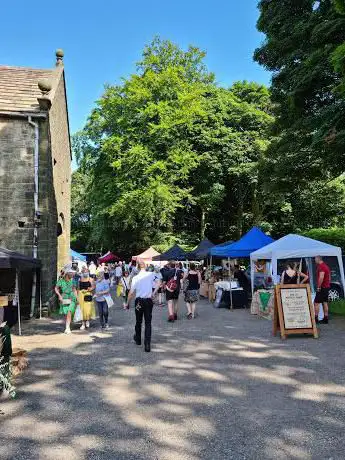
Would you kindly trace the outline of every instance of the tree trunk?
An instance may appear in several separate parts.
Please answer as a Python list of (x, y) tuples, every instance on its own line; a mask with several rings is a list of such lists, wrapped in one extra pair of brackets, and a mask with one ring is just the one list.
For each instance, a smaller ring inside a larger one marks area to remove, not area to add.
[(201, 219), (200, 234), (201, 240), (203, 240), (205, 236), (206, 224), (206, 212), (203, 208), (201, 214)]
[(240, 239), (242, 235), (243, 229), (243, 201), (241, 198), (239, 201), (238, 210), (237, 223), (236, 227), (237, 239)]
[(258, 194), (257, 186), (255, 186), (253, 194), (252, 208), (253, 218), (253, 225), (258, 226), (260, 225), (262, 218), (261, 211), (261, 207), (258, 198), (257, 194)]

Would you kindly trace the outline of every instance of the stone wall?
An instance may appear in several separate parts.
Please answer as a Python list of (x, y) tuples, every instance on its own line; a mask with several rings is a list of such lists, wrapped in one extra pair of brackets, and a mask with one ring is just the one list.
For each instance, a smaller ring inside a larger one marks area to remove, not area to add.
[[(31, 256), (33, 256), (34, 218), (34, 127), (29, 124), (26, 118), (3, 117), (0, 120), (0, 246)], [(50, 145), (49, 144), (49, 128), (47, 120), (32, 120), (39, 123), (39, 209), (42, 213), (41, 222), (38, 233), (38, 257), (42, 262), (41, 280), (42, 284), (42, 300), (44, 304), (53, 299), (53, 289), (56, 281), (57, 259), (57, 216)]]
[(58, 221), (61, 225), (63, 233), (58, 238), (58, 269), (60, 269), (66, 264), (70, 262), (70, 229), (71, 225), (70, 221), (71, 181), (71, 165), (70, 142), (68, 125), (67, 108), (65, 92), (64, 72), (59, 73), (59, 81), (56, 89), (52, 106), (49, 113), (49, 118), (53, 172)]
[(49, 303), (51, 305), (55, 299), (54, 289), (57, 278), (57, 256), (58, 252), (57, 233), (57, 225), (58, 219), (55, 195), (53, 173), (53, 166), (51, 158), (50, 135), (48, 121), (40, 121), (40, 140), (39, 149), (40, 153), (39, 162), (39, 208), (42, 213), (41, 220), (41, 225), (39, 229), (38, 246), (38, 256), (42, 262), (42, 300), (43, 304)]
[[(0, 117), (0, 246), (10, 249), (16, 250), (32, 257), (33, 237), (33, 220), (34, 166), (34, 131), (26, 119), (17, 119)], [(21, 228), (18, 222), (24, 222), (24, 226)]]

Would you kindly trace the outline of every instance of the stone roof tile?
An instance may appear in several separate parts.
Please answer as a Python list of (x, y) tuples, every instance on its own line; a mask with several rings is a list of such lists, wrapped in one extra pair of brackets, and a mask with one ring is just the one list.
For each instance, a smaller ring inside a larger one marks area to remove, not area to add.
[(20, 67), (0, 66), (0, 111), (19, 112), (39, 112), (40, 108), (37, 99), (38, 97), (42, 97), (41, 91), (38, 87), (38, 80), (43, 79), (41, 78), (50, 79), (53, 83), (54, 74), (54, 70), (35, 69)]

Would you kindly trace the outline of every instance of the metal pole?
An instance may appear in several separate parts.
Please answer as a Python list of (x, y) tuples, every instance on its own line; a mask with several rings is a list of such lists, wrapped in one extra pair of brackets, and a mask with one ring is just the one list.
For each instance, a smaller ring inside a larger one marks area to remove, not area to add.
[(16, 270), (16, 299), (17, 303), (18, 319), (18, 326), (19, 336), (21, 336), (22, 335), (21, 322), (20, 302), (19, 287), (19, 281), (18, 270)]
[(232, 294), (231, 277), (231, 273), (230, 260), (230, 256), (228, 259), (228, 268), (229, 274), (230, 290), (230, 307), (232, 311), (233, 309), (233, 301)]
[(42, 288), (41, 273), (40, 274), (40, 278), (39, 295), (39, 311), (40, 319), (42, 319)]

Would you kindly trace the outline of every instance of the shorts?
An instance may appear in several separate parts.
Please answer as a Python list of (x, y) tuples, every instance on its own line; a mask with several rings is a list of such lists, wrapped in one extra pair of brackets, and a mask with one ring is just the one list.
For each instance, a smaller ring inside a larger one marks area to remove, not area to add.
[(317, 291), (316, 296), (314, 302), (316, 304), (324, 303), (328, 302), (329, 290), (329, 288), (321, 288), (321, 290), (319, 291)]
[(165, 294), (166, 292), (166, 301), (173, 300), (177, 300), (179, 297), (179, 290), (176, 290), (172, 292), (167, 289), (166, 288)]

